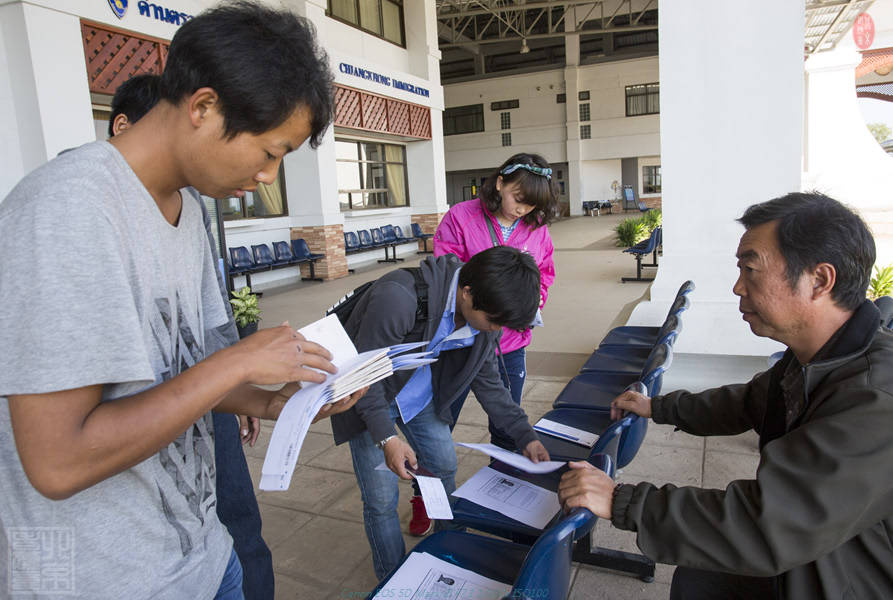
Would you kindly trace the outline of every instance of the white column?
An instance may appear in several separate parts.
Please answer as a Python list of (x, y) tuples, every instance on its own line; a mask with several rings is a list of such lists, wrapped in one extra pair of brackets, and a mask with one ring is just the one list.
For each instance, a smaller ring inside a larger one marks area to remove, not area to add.
[[(569, 209), (572, 216), (583, 215), (582, 202), (585, 198), (584, 191), (585, 184), (581, 162), (581, 150), (579, 130), (578, 94), (579, 88), (580, 35), (566, 35), (565, 40), (565, 52), (566, 138), (566, 152), (568, 167), (567, 180)], [(579, 25), (576, 8), (567, 8), (565, 20), (565, 32), (577, 31)]]
[(802, 130), (804, 3), (754, 0), (745, 11), (733, 3), (677, 0), (660, 2), (660, 42), (662, 194), (664, 231), (664, 252), (649, 301), (636, 306), (630, 324), (660, 324), (679, 285), (689, 278), (698, 286), (692, 297), (692, 307), (684, 316), (684, 330), (676, 345), (677, 352), (713, 354), (766, 355), (781, 347), (776, 343), (753, 335), (740, 316), (732, 289), (737, 276), (735, 253), (743, 228), (735, 221), (749, 205), (799, 190)]
[(16, 2), (0, 6), (0, 134), (0, 165), (0, 202), (23, 176), (57, 155), (63, 149), (75, 147), (95, 139), (85, 59), (78, 17), (30, 4)]

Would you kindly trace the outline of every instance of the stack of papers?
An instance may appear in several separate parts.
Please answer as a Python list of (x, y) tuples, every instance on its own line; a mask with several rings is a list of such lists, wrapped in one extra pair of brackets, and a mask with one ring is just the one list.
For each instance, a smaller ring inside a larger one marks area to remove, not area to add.
[(528, 473), (535, 474), (541, 474), (550, 473), (558, 469), (567, 464), (565, 461), (543, 461), (535, 463), (524, 455), (515, 453), (504, 449), (493, 444), (469, 443), (457, 442), (455, 445), (469, 448), (483, 453), (503, 463)]
[(533, 429), (538, 432), (590, 448), (594, 446), (599, 437), (597, 434), (543, 418), (541, 418), (537, 423), (533, 425)]
[(411, 350), (428, 345), (427, 341), (405, 344), (373, 350), (359, 354), (336, 315), (330, 315), (299, 330), (304, 337), (325, 347), (332, 353), (334, 366), (339, 370), (334, 374), (328, 374), (323, 383), (307, 383), (287, 401), (275, 425), (266, 454), (259, 487), (263, 490), (287, 490), (298, 458), (299, 452), (313, 419), (323, 405), (342, 399), (359, 390), (389, 376), (397, 370), (414, 369), (422, 365), (437, 362), (428, 352), (407, 353)]

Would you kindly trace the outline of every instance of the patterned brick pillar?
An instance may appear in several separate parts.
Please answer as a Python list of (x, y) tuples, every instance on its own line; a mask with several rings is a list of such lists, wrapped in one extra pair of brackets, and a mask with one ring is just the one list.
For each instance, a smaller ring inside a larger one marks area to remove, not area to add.
[(650, 208), (657, 209), (662, 209), (662, 197), (650, 197), (648, 198), (644, 198), (645, 205)]
[[(436, 230), (442, 218), (447, 213), (435, 213), (431, 214), (424, 214), (412, 215), (411, 222), (419, 224), (423, 232), (433, 234)], [(418, 251), (425, 251), (425, 241), (418, 241)], [(428, 251), (433, 250), (433, 239), (429, 238), (427, 241), (427, 247)]]
[[(325, 257), (316, 261), (314, 268), (316, 277), (328, 280), (344, 277), (349, 274), (346, 260), (342, 224), (321, 226), (295, 227), (291, 229), (291, 239), (303, 238), (307, 243), (312, 253), (323, 253)], [(303, 277), (310, 277), (310, 264), (301, 264), (300, 268)]]

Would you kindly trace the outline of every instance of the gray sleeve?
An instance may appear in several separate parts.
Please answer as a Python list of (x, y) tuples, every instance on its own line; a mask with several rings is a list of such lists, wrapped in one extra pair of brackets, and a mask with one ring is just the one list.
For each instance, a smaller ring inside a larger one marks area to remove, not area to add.
[(98, 384), (126, 382), (154, 382), (155, 375), (143, 334), (140, 318), (127, 272), (120, 233), (101, 209), (89, 200), (90, 194), (109, 193), (88, 185), (80, 188), (77, 199), (68, 191), (38, 189), (34, 186), (21, 186), (3, 202), (12, 202), (0, 216), (0, 253), (4, 262), (0, 275), (0, 344), (4, 358), (0, 363), (0, 395), (43, 393)]
[[(414, 287), (408, 288), (400, 283), (392, 280), (382, 280), (369, 290), (370, 298), (359, 318), (359, 327), (353, 338), (357, 350), (361, 352), (394, 345), (402, 342), (414, 326), (417, 304), (417, 298)], [(357, 402), (354, 409), (362, 420), (374, 441), (379, 441), (397, 433), (389, 413), (383, 380), (373, 385), (364, 397)]]
[(471, 388), (482, 407), (497, 428), (507, 433), (515, 442), (517, 448), (522, 449), (532, 441), (538, 439), (536, 434), (530, 425), (526, 414), (521, 407), (514, 403), (510, 393), (501, 380), (497, 366), (497, 353), (492, 350), (487, 352), (488, 357), (484, 362), (479, 372), (471, 384)]

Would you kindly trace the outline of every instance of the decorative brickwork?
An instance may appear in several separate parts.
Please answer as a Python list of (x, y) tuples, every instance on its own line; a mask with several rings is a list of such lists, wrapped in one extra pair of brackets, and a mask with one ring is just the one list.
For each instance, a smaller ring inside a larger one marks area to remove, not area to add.
[(652, 197), (642, 198), (642, 199), (647, 207), (655, 209), (661, 209), (662, 205), (662, 197)]
[[(411, 222), (419, 224), (423, 232), (433, 234), (436, 230), (441, 220), (445, 213), (435, 213), (431, 214), (424, 214), (412, 215)], [(417, 243), (419, 251), (424, 251), (425, 247), (424, 240)], [(433, 249), (433, 240), (429, 239), (427, 242), (427, 248), (429, 251)]]
[(161, 74), (166, 59), (169, 43), (163, 40), (142, 36), (104, 25), (81, 21), (81, 27), (83, 44), (88, 73), (90, 91), (96, 93), (113, 94), (119, 85), (137, 74)]
[(430, 108), (335, 84), (335, 104), (334, 125), (361, 130), (386, 133), (422, 139), (431, 139)]
[[(315, 275), (325, 280), (337, 279), (348, 275), (348, 270), (344, 244), (343, 225), (336, 225), (299, 227), (291, 228), (291, 239), (303, 238), (307, 243), (312, 253), (319, 253), (326, 255), (315, 263)], [(309, 265), (301, 263), (300, 268), (303, 277), (309, 277)]]

